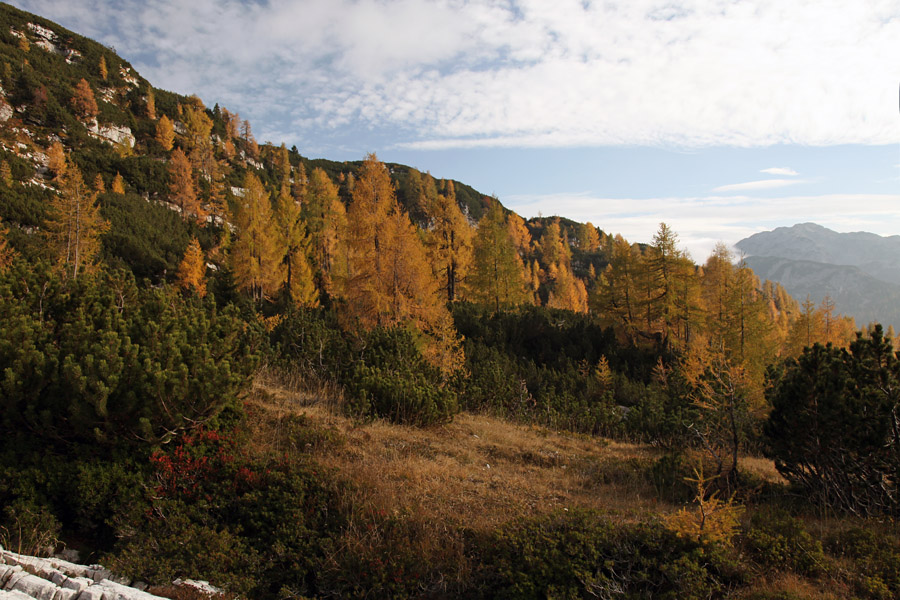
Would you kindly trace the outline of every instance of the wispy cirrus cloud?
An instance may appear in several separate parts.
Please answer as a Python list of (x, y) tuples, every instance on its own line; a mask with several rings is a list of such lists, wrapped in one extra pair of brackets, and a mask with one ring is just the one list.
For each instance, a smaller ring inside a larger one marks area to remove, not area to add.
[(269, 0), (265, 2), (230, 0), (90, 0), (12, 0), (17, 4), (117, 47), (147, 77), (162, 87), (200, 95), (209, 103), (220, 102), (258, 124), (259, 133), (291, 131), (296, 141), (333, 138), (339, 144), (359, 131), (379, 131), (378, 144), (427, 149), (487, 146), (553, 146), (643, 145), (680, 147), (849, 144), (886, 144), (900, 141), (895, 105), (900, 66), (894, 58), (900, 33), (900, 6), (889, 0), (843, 3), (757, 1), (732, 3), (701, 0), (522, 1), (478, 0)]
[(763, 169), (760, 172), (773, 175), (786, 176), (797, 176), (800, 174), (798, 172), (790, 168), (780, 167), (775, 167), (771, 168)]
[(713, 189), (712, 192), (724, 193), (729, 192), (741, 192), (756, 191), (781, 188), (808, 182), (806, 180), (794, 179), (766, 179), (719, 186)]

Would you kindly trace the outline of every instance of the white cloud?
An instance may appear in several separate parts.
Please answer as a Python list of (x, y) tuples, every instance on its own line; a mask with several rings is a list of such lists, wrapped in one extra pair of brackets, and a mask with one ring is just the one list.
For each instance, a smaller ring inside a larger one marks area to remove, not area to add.
[(900, 63), (893, 59), (900, 34), (900, 6), (893, 0), (823, 3), (818, 0), (735, 2), (700, 0), (613, 0), (606, 2), (523, 0), (514, 3), (495, 0), (272, 0), (262, 3), (233, 0), (135, 0), (76, 2), (69, 0), (14, 0), (14, 4), (64, 22), (70, 27), (114, 45), (157, 85), (220, 102), (254, 121), (272, 121), (271, 130), (293, 129), (298, 139), (344, 129), (391, 128), (409, 148), (439, 148), (487, 145), (546, 146), (647, 145), (693, 147), (722, 145), (759, 146), (782, 143), (821, 145), (856, 143), (885, 144), (900, 141), (895, 109)]
[(796, 176), (800, 174), (793, 169), (781, 167), (774, 167), (761, 170), (760, 172), (773, 175), (788, 176)]
[(746, 196), (672, 197), (650, 198), (606, 198), (583, 194), (526, 195), (500, 198), (505, 204), (525, 217), (562, 215), (580, 222), (590, 221), (609, 233), (621, 233), (628, 241), (649, 243), (661, 222), (666, 222), (679, 236), (681, 246), (687, 249), (696, 262), (703, 263), (718, 241), (722, 241), (729, 245), (760, 231), (812, 221), (836, 231), (867, 231), (883, 235), (897, 235), (896, 224), (900, 218), (900, 194), (835, 194), (812, 196), (789, 196), (774, 198)]
[(755, 191), (769, 189), (774, 189), (804, 183), (808, 181), (795, 179), (791, 180), (785, 179), (765, 179), (734, 184), (730, 184), (717, 187), (712, 190), (714, 192), (736, 192)]

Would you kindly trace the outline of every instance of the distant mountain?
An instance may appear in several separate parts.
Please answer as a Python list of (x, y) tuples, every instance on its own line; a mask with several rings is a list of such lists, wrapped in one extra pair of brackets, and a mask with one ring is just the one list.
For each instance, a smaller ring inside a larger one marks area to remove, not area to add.
[(738, 242), (735, 246), (747, 255), (746, 263), (762, 279), (780, 282), (790, 294), (802, 302), (807, 296), (818, 304), (827, 294), (834, 301), (839, 312), (854, 317), (860, 327), (874, 320), (900, 329), (900, 236), (883, 237), (867, 232), (839, 233), (813, 223), (805, 223), (756, 234)]

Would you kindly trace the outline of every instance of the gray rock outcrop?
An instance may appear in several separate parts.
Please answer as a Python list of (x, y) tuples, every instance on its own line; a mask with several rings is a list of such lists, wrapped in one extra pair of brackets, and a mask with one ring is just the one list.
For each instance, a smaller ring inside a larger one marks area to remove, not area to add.
[(130, 581), (116, 577), (109, 571), (98, 565), (85, 566), (54, 558), (47, 559), (21, 555), (7, 551), (0, 547), (0, 600), (163, 600), (158, 596), (152, 595), (137, 588), (129, 586)]

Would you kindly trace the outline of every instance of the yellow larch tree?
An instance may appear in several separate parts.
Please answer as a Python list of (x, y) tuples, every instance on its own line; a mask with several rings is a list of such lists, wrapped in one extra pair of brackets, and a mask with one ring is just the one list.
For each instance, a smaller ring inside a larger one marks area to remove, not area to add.
[(600, 248), (600, 235), (595, 226), (592, 223), (588, 222), (578, 226), (576, 234), (576, 241), (579, 248), (580, 249), (585, 252), (594, 252)]
[(61, 190), (50, 203), (47, 227), (50, 244), (55, 253), (57, 262), (66, 274), (76, 279), (83, 270), (91, 266), (95, 257), (100, 249), (100, 236), (108, 230), (108, 223), (101, 218), (96, 192), (92, 191), (84, 182), (80, 170), (74, 164), (67, 167), (61, 181)]
[(103, 57), (101, 55), (98, 66), (99, 73), (102, 79), (106, 82), (108, 75), (108, 70), (104, 55)]
[(206, 265), (204, 254), (197, 238), (195, 236), (190, 242), (185, 251), (183, 258), (178, 267), (177, 280), (180, 287), (185, 290), (192, 290), (201, 298), (206, 295), (206, 285), (205, 281)]
[(525, 268), (520, 258), (510, 231), (508, 221), (500, 203), (495, 200), (478, 224), (473, 245), (473, 265), (466, 282), (466, 298), (491, 306), (495, 311), (533, 302), (532, 295), (528, 290)]
[(83, 77), (76, 86), (73, 96), (70, 101), (74, 112), (78, 118), (85, 122), (95, 119), (99, 111), (94, 95), (93, 91), (88, 82)]
[(561, 234), (560, 220), (556, 218), (549, 224), (545, 226), (538, 245), (539, 247), (542, 266), (547, 269), (552, 265), (561, 265), (570, 266), (571, 262), (571, 253)]
[(531, 235), (525, 223), (524, 219), (515, 213), (508, 214), (508, 226), (510, 234), (519, 255), (524, 260), (531, 256), (533, 243)]
[(288, 151), (284, 143), (282, 143), (275, 153), (274, 160), (275, 166), (281, 176), (282, 181), (290, 182), (292, 168), (291, 167), (290, 159)]
[(340, 252), (339, 243), (343, 236), (347, 225), (346, 209), (340, 199), (337, 187), (321, 168), (315, 168), (310, 175), (305, 190), (302, 212), (310, 238), (313, 262), (318, 272), (319, 287), (330, 296), (335, 296), (334, 280), (336, 274), (344, 274), (346, 270), (346, 253)]
[(461, 283), (467, 274), (472, 262), (472, 247), (474, 232), (457, 204), (453, 182), (449, 181), (444, 194), (436, 195), (427, 211), (430, 224), (427, 240), (429, 257), (433, 269), (449, 302), (455, 301), (459, 294)]
[(179, 147), (172, 152), (168, 166), (169, 186), (170, 200), (179, 206), (183, 219), (187, 220), (190, 216), (194, 216), (198, 223), (204, 223), (208, 214), (201, 204), (197, 194), (197, 187), (191, 163)]
[(95, 178), (94, 183), (94, 189), (98, 194), (102, 194), (106, 192), (105, 183), (102, 174), (98, 173)]
[(157, 116), (156, 114), (155, 97), (152, 87), (151, 86), (148, 90), (146, 97), (146, 111), (147, 117), (151, 120), (156, 120)]
[(225, 108), (221, 108), (222, 118), (225, 124), (225, 134), (228, 141), (240, 137), (240, 126), (241, 122), (240, 117), (237, 113), (233, 113)]
[(7, 227), (4, 225), (0, 219), (0, 273), (6, 271), (12, 262), (15, 252), (9, 245), (7, 238), (9, 231)]
[(309, 181), (306, 170), (302, 161), (298, 165), (298, 166), (294, 175), (291, 191), (293, 197), (301, 203), (305, 202), (306, 192)]
[(214, 148), (212, 143), (211, 134), (213, 123), (207, 114), (205, 108), (199, 98), (191, 97), (191, 101), (183, 107), (183, 117), (182, 121), (185, 129), (184, 139), (187, 152), (192, 165), (202, 175), (211, 180), (215, 177), (216, 164), (214, 158)]
[(349, 326), (358, 325), (366, 329), (377, 327), (413, 326), (428, 337), (424, 353), (427, 359), (447, 373), (460, 367), (462, 354), (449, 312), (444, 304), (439, 286), (428, 263), (424, 246), (416, 228), (399, 206), (387, 168), (372, 153), (366, 157), (353, 189), (352, 201), (347, 214), (347, 269), (338, 286), (345, 303), (345, 321)]
[(281, 271), (282, 289), (293, 305), (304, 307), (314, 307), (319, 305), (318, 294), (314, 281), (314, 274), (309, 262), (308, 255), (310, 243), (305, 224), (301, 216), (301, 208), (291, 195), (288, 183), (286, 180), (282, 184), (276, 203), (274, 218), (277, 254), (281, 256)]
[(558, 265), (551, 265), (548, 276), (549, 292), (547, 306), (551, 308), (558, 308), (583, 313), (588, 312), (588, 294), (583, 281), (574, 275), (570, 268), (562, 263)]
[(59, 141), (54, 141), (48, 149), (48, 168), (53, 172), (55, 177), (60, 178), (65, 172), (67, 162), (64, 148)]
[(119, 194), (125, 194), (125, 189), (124, 180), (120, 173), (117, 173), (113, 180), (111, 188), (112, 193)]
[(635, 343), (640, 327), (638, 322), (640, 315), (639, 273), (643, 270), (644, 259), (638, 247), (629, 243), (625, 238), (618, 234), (610, 242), (608, 252), (610, 257), (608, 265), (599, 278), (591, 304), (592, 311), (597, 314), (603, 324), (613, 326), (615, 330), (631, 343)]
[(260, 181), (253, 173), (248, 173), (243, 181), (244, 195), (240, 198), (235, 216), (236, 235), (231, 252), (232, 267), (238, 288), (249, 294), (254, 301), (259, 302), (266, 298), (270, 298), (278, 288), (280, 259), (273, 238), (272, 209), (269, 195)]
[(164, 151), (168, 151), (172, 150), (175, 138), (174, 123), (164, 114), (157, 123), (156, 128), (156, 134), (155, 139)]

